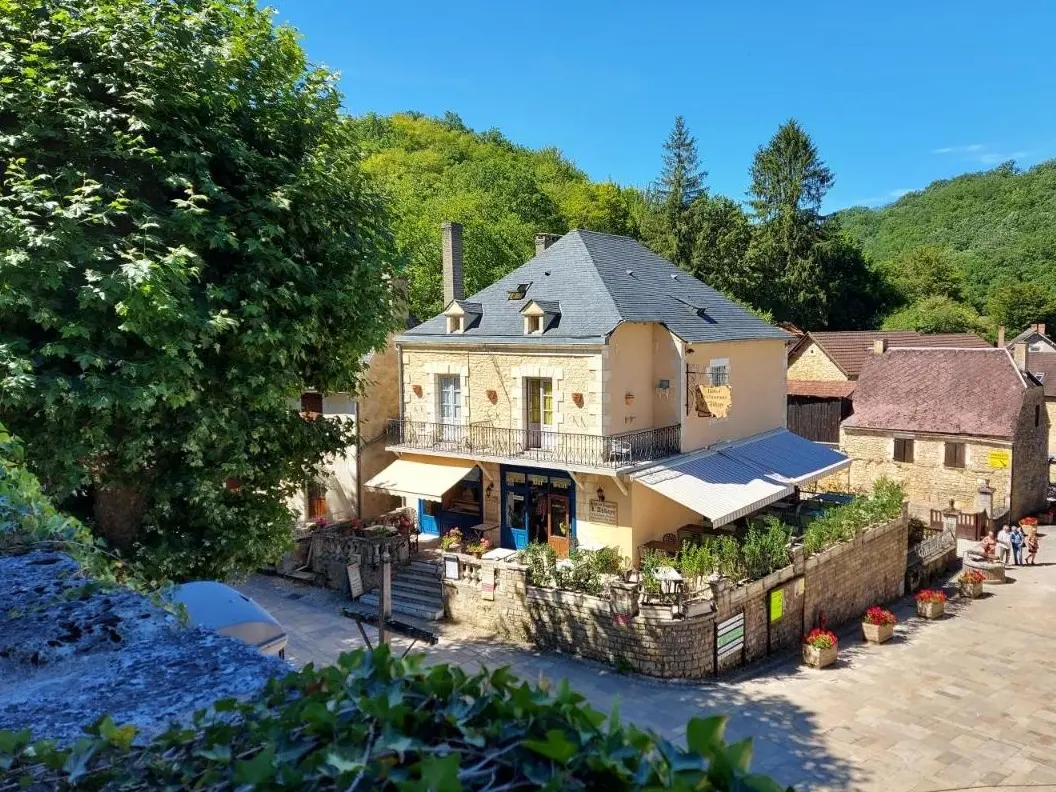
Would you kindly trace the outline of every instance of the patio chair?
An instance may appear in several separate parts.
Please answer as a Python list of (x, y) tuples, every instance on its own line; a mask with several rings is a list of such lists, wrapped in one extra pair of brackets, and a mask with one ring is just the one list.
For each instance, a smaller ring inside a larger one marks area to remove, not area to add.
[(674, 533), (669, 532), (664, 534), (661, 541), (668, 542), (673, 542), (678, 543), (680, 538)]

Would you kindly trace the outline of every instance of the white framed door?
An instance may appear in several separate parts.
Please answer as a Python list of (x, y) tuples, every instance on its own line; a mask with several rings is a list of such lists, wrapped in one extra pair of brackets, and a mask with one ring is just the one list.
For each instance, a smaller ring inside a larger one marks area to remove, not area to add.
[(528, 378), (526, 382), (527, 396), (526, 400), (527, 408), (526, 424), (527, 430), (527, 448), (549, 450), (554, 447), (554, 438), (553, 397), (552, 378)]
[(462, 421), (461, 410), (461, 394), (460, 375), (440, 375), (438, 379), (438, 413), (440, 426), (440, 439), (447, 443), (457, 442)]

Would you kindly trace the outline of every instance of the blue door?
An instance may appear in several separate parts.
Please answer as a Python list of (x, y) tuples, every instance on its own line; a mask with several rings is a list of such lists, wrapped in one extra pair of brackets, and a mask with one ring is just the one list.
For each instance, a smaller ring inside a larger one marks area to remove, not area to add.
[(418, 505), (419, 529), (421, 533), (428, 535), (439, 535), (439, 526), (437, 516), (440, 510), (440, 503), (419, 498)]

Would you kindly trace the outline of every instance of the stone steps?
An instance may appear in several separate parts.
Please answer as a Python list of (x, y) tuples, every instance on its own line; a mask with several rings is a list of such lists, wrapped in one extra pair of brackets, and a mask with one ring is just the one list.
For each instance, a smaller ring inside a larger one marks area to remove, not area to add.
[[(417, 560), (400, 569), (392, 578), (392, 611), (394, 615), (400, 614), (430, 621), (440, 620), (444, 616), (442, 585), (438, 576), (439, 563), (432, 561), (421, 561)], [(375, 589), (359, 597), (357, 609), (366, 612), (377, 613), (380, 592)]]

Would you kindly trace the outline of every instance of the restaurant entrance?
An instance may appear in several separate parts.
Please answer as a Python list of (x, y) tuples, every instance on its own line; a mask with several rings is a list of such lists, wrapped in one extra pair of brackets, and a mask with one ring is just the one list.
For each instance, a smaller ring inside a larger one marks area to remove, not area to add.
[(566, 472), (541, 469), (528, 469), (503, 466), (501, 470), (502, 482), (502, 517), (501, 538), (503, 548), (522, 549), (532, 542), (549, 544), (560, 557), (567, 557), (575, 534), (575, 484)]

